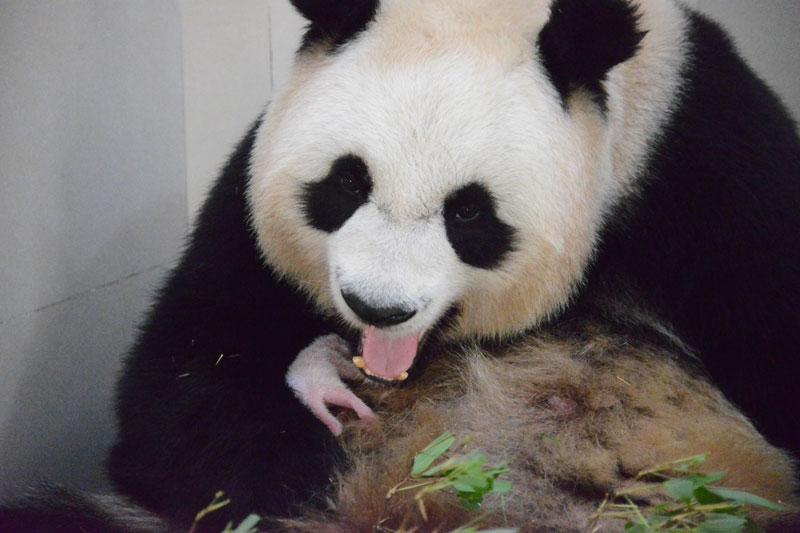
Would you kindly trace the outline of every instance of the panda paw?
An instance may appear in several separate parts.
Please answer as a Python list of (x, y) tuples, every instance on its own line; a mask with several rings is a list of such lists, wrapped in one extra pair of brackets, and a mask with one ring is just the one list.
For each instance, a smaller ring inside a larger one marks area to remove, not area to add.
[(375, 419), (375, 415), (371, 409), (348, 388), (341, 378), (361, 379), (361, 374), (346, 362), (349, 348), (345, 341), (336, 335), (327, 335), (317, 339), (300, 352), (287, 371), (286, 382), (300, 401), (322, 422), (327, 426), (334, 435), (339, 436), (343, 429), (342, 423), (330, 412), (327, 405), (335, 405), (353, 410), (363, 422), (369, 422)]

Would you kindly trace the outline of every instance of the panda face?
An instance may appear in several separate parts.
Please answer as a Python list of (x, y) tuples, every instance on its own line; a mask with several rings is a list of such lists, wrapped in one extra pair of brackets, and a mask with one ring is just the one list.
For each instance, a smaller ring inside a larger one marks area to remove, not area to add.
[[(602, 139), (597, 128), (576, 127), (563, 110), (557, 95), (531, 60), (510, 68), (487, 69), (478, 58), (447, 56), (430, 59), (427, 64), (377, 68), (354, 47), (318, 69), (274, 107), (260, 133), (253, 163), (253, 210), (266, 259), (307, 288), (325, 306), (333, 304), (342, 316), (358, 325), (358, 318), (343, 300), (342, 292), (355, 294), (376, 307), (398, 307), (418, 312), (403, 328), (428, 327), (451, 305), (465, 303), (479, 313), (483, 298), (503, 298), (528, 284), (539, 286), (540, 297), (552, 293), (543, 308), (551, 309), (564, 299), (564, 263), (582, 265), (591, 247), (582, 233), (598, 210), (591, 200), (602, 190), (602, 169), (595, 158), (584, 157)], [(461, 321), (475, 325), (486, 320), (473, 318), (462, 308)]]
[(603, 213), (621, 187), (614, 177), (607, 116), (590, 94), (575, 93), (566, 108), (563, 94), (545, 66), (535, 39), (550, 16), (545, 2), (532, 9), (529, 2), (503, 1), (487, 16), (475, 2), (447, 1), (423, 2), (383, 1), (368, 29), (351, 42), (334, 50), (308, 45), (299, 56), (291, 82), (273, 104), (258, 133), (251, 163), (250, 201), (254, 226), (266, 262), (307, 292), (321, 310), (341, 318), (383, 346), (417, 342), (451, 309), (458, 311), (447, 335), (454, 339), (503, 337), (526, 330), (561, 309), (572, 295), (593, 252)]

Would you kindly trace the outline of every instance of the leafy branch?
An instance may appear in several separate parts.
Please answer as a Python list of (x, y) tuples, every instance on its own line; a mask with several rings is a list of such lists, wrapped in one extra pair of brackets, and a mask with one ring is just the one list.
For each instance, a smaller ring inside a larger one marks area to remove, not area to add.
[[(428, 519), (425, 498), (434, 493), (445, 491), (453, 491), (463, 507), (472, 510), (479, 510), (485, 497), (490, 494), (503, 494), (511, 491), (512, 483), (498, 478), (510, 472), (506, 465), (490, 466), (485, 455), (478, 453), (462, 455), (453, 455), (470, 441), (466, 439), (453, 449), (457, 439), (451, 432), (445, 432), (423, 449), (414, 459), (410, 475), (389, 490), (386, 496), (388, 500), (398, 493), (411, 490), (417, 490), (414, 497), (424, 521)], [(476, 531), (471, 523), (456, 530), (462, 533)]]
[[(599, 521), (608, 519), (625, 521), (625, 532), (630, 533), (651, 533), (673, 531), (700, 533), (736, 533), (761, 531), (753, 522), (748, 513), (748, 507), (760, 507), (775, 511), (784, 511), (783, 507), (758, 496), (745, 492), (715, 486), (727, 476), (724, 472), (705, 474), (696, 471), (707, 459), (708, 454), (703, 454), (663, 464), (640, 472), (635, 479), (638, 483), (630, 487), (616, 491), (605, 499), (596, 512), (589, 530), (593, 530)], [(659, 495), (664, 496), (670, 501), (651, 507), (640, 507), (635, 501)], [(647, 483), (643, 481), (656, 479), (659, 483)]]

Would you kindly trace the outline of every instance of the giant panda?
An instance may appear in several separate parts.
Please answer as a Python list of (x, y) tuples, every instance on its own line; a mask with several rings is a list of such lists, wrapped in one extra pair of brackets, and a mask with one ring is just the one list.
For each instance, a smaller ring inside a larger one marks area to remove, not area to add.
[(795, 126), (780, 101), (744, 63), (726, 34), (710, 20), (670, 0), (294, 0), (309, 23), (290, 81), (232, 155), (203, 208), (182, 259), (158, 296), (120, 378), (117, 405), (119, 435), (108, 465), (117, 490), (176, 524), (188, 524), (218, 489), (232, 501), (205, 525), (210, 528), (253, 512), (272, 518), (271, 528), (317, 531), (448, 530), (470, 521), (472, 515), (446, 494), (432, 498), (424, 521), (409, 496), (384, 497), (406, 474), (414, 454), (445, 429), (472, 438), (471, 445), (510, 467), (515, 490), (502, 501), (486, 501), (483, 524), (534, 530), (582, 530), (605, 495), (647, 466), (710, 451), (709, 469), (728, 471), (726, 482), (791, 506), (797, 505), (794, 457), (800, 450), (800, 426), (794, 422), (800, 328), (800, 148)]

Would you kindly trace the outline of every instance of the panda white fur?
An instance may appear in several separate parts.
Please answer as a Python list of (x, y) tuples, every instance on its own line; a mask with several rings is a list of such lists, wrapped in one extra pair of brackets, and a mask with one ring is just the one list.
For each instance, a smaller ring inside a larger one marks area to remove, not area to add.
[[(584, 528), (603, 495), (649, 465), (711, 450), (710, 469), (729, 471), (728, 483), (794, 505), (797, 478), (791, 453), (800, 452), (800, 425), (794, 423), (800, 333), (800, 146), (794, 124), (776, 96), (743, 63), (726, 35), (712, 22), (670, 0), (356, 0), (295, 0), (310, 24), (288, 85), (238, 147), (208, 199), (180, 264), (164, 287), (128, 361), (118, 390), (119, 438), (110, 460), (110, 474), (121, 493), (178, 524), (190, 522), (216, 490), (224, 490), (233, 503), (216, 517), (222, 523), (254, 511), (286, 520), (273, 527), (339, 531), (453, 528), (471, 517), (446, 496), (431, 501), (424, 524), (409, 498), (383, 496), (406, 474), (413, 454), (444, 429), (472, 437), (475, 446), (511, 467), (515, 490), (503, 504), (487, 502), (485, 524), (572, 531)], [(333, 403), (356, 411), (357, 416), (329, 413)]]

